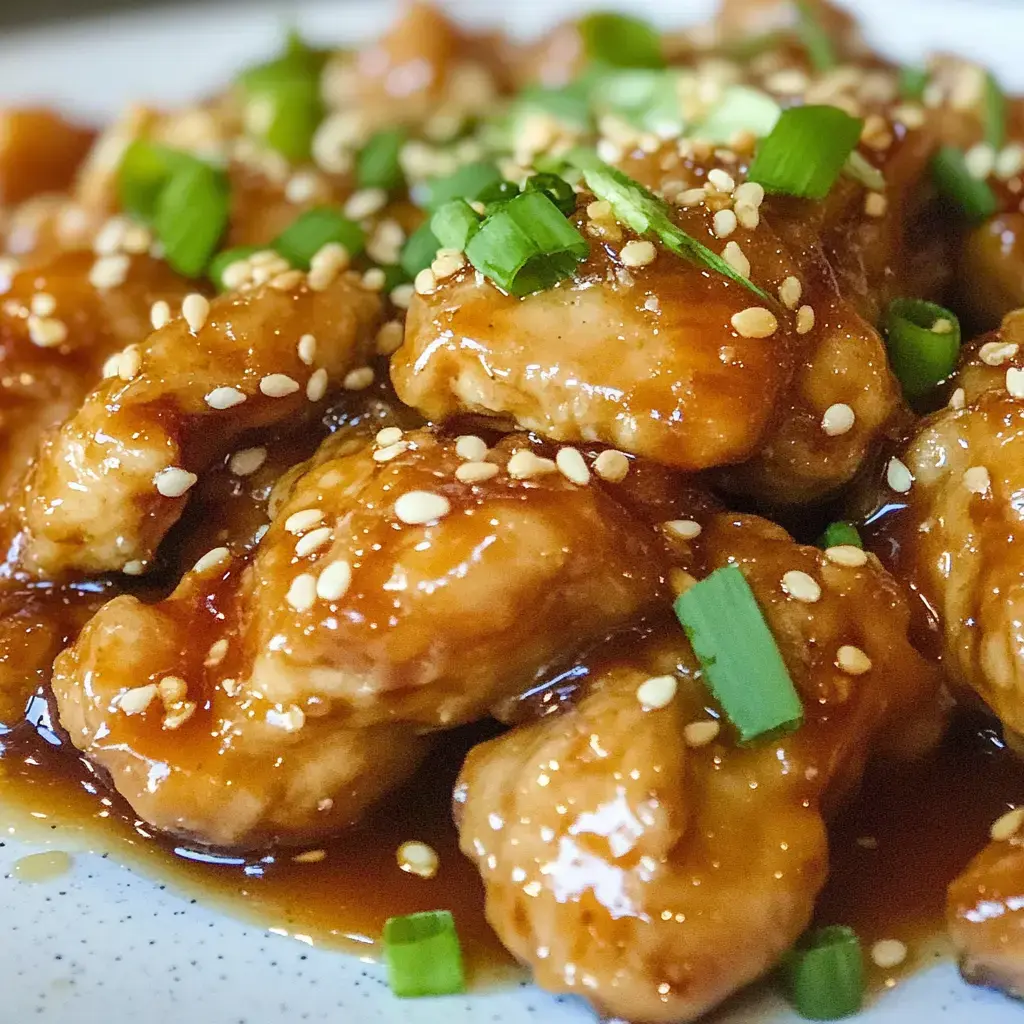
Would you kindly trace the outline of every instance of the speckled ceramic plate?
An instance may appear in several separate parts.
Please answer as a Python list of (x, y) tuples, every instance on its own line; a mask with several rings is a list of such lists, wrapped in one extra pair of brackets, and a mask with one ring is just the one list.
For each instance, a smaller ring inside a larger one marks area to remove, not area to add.
[[(0, 1024), (108, 1024), (112, 1021), (143, 1021), (147, 1024), (264, 1024), (350, 1021), (473, 1024), (584, 1024), (594, 1018), (580, 1001), (552, 998), (524, 984), (459, 998), (401, 1003), (390, 996), (379, 967), (311, 945), (307, 937), (279, 935), (240, 922), (116, 863), (101, 850), (91, 851), (76, 830), (47, 822), (19, 820), (0, 809)], [(289, 6), (206, 4), (49, 26), (0, 38), (0, 101), (45, 100), (83, 113), (108, 114), (130, 100), (182, 101), (217, 86), (232, 69), (275, 48), (282, 23), (292, 18), (314, 39), (360, 38), (379, 30), (395, 13), (391, 3), (326, 0)], [(1019, 48), (1024, 38), (1024, 6), (977, 0), (854, 0), (875, 43), (898, 56), (910, 59), (931, 48), (950, 48), (988, 61), (1011, 86), (1024, 87)], [(1021, 1019), (1024, 1011), (999, 996), (964, 986), (951, 963), (938, 959), (874, 1001), (860, 1019), (866, 1024), (909, 1022), (1004, 1024)], [(502, 27), (530, 31), (587, 4), (581, 0), (521, 0), (513, 4), (485, 4), (465, 0), (449, 5), (475, 23), (503, 20)], [(755, 991), (717, 1016), (717, 1024), (783, 1024), (794, 1019), (773, 995)], [(31, 882), (15, 866), (25, 855), (42, 850), (72, 852), (69, 869), (46, 880)], [(712, 4), (706, 0), (619, 1), (661, 20), (703, 17)]]

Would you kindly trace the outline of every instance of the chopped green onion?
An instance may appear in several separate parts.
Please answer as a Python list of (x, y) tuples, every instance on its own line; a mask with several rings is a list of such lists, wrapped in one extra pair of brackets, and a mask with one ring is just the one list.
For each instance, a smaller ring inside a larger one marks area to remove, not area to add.
[(759, 182), (767, 191), (820, 200), (827, 195), (859, 140), (863, 122), (836, 107), (823, 105), (808, 105), (785, 109), (772, 131), (759, 146), (748, 175), (749, 180)]
[(315, 49), (309, 46), (293, 28), (287, 35), (284, 52), (280, 56), (269, 61), (244, 70), (238, 77), (239, 83), (246, 89), (261, 89), (298, 76), (315, 77), (319, 76), (328, 57), (328, 51)]
[(840, 546), (851, 546), (863, 549), (863, 542), (856, 527), (848, 521), (835, 521), (827, 526), (819, 541), (818, 546), (824, 549)]
[(567, 160), (583, 171), (586, 184), (598, 198), (609, 202), (616, 216), (639, 234), (655, 233), (669, 250), (683, 258), (713, 270), (748, 289), (765, 301), (772, 301), (763, 290), (741, 275), (716, 253), (683, 231), (672, 219), (669, 207), (638, 182), (600, 160), (593, 151), (578, 147), (567, 153)]
[(461, 250), (465, 250), (467, 244), (480, 228), (481, 218), (464, 199), (455, 199), (446, 203), (437, 210), (430, 219), (430, 229), (441, 247)]
[(325, 206), (311, 209), (302, 214), (273, 241), (272, 247), (294, 267), (308, 271), (313, 256), (325, 245), (332, 243), (340, 243), (352, 258), (362, 252), (365, 242), (364, 232), (359, 225), (345, 216), (337, 209)]
[(482, 203), (489, 208), (487, 212), (491, 212), (491, 208), (496, 208), (502, 205), (512, 198), (520, 193), (520, 188), (516, 183), (503, 179), (487, 186), (480, 191), (474, 200)]
[(984, 133), (985, 141), (997, 152), (1005, 146), (1007, 130), (1007, 100), (998, 82), (992, 72), (987, 72), (985, 78), (985, 84), (983, 105), (984, 121)]
[(440, 242), (433, 232), (429, 219), (408, 237), (401, 252), (400, 265), (410, 279), (414, 279), (420, 271), (430, 266), (441, 246)]
[(399, 155), (407, 137), (405, 131), (398, 129), (381, 130), (374, 134), (359, 153), (356, 166), (356, 175), (359, 186), (365, 188), (381, 188), (389, 191), (400, 186), (403, 180), (403, 175), (399, 159)]
[(465, 254), (474, 267), (511, 295), (522, 296), (550, 287), (572, 274), (577, 264), (589, 255), (589, 244), (544, 193), (535, 191), (517, 195), (488, 217), (467, 246)]
[(855, 932), (849, 927), (834, 925), (811, 932), (804, 936), (785, 958), (783, 970), (789, 997), (799, 1015), (811, 1020), (836, 1020), (857, 1013), (862, 1005), (864, 990), (864, 966), (860, 942)]
[(977, 179), (969, 172), (963, 152), (953, 147), (945, 146), (940, 148), (933, 158), (931, 165), (932, 176), (939, 191), (957, 206), (967, 219), (975, 223), (985, 220), (996, 212), (998, 204), (995, 194), (987, 182)]
[(876, 191), (883, 191), (886, 187), (886, 180), (881, 171), (868, 161), (858, 149), (853, 149), (842, 168), (842, 173), (863, 185), (867, 188)]
[(529, 177), (526, 181), (523, 188), (523, 192), (539, 191), (546, 195), (556, 206), (564, 216), (570, 216), (576, 209), (576, 195), (571, 185), (560, 176), (552, 173), (539, 173)]
[(816, 4), (810, 0), (797, 0), (798, 24), (798, 34), (813, 67), (820, 72), (828, 71), (837, 66), (838, 58), (834, 44), (819, 16)]
[(770, 629), (742, 572), (735, 564), (716, 570), (677, 598), (674, 609), (701, 664), (709, 688), (738, 732), (742, 745), (796, 730), (803, 722), (802, 704)]
[(223, 280), (223, 273), (230, 266), (235, 263), (246, 259), (262, 248), (254, 245), (245, 245), (224, 250), (214, 256), (207, 269), (207, 275), (220, 292), (226, 290), (226, 286)]
[(547, 88), (539, 86), (530, 86), (520, 92), (515, 100), (515, 112), (516, 116), (537, 112), (548, 114), (567, 126), (583, 130), (590, 129), (592, 122), (591, 111), (590, 84), (585, 77), (560, 88)]
[[(905, 395), (911, 399), (919, 398), (930, 391), (953, 372), (958, 360), (961, 335), (958, 319), (952, 312), (936, 304), (922, 300), (901, 298), (890, 303), (885, 316), (887, 347), (892, 370), (901, 383)], [(934, 331), (936, 325), (945, 329)]]
[(771, 96), (761, 90), (746, 85), (732, 85), (725, 89), (718, 102), (703, 119), (689, 134), (712, 143), (729, 144), (738, 133), (748, 132), (758, 138), (766, 137), (775, 126), (781, 114), (781, 107)]
[(402, 266), (397, 264), (380, 267), (384, 272), (385, 278), (385, 282), (382, 290), (385, 294), (389, 293), (396, 287), (410, 281), (411, 279)]
[(590, 61), (614, 67), (637, 68), (661, 68), (665, 65), (660, 36), (656, 29), (641, 19), (609, 12), (595, 12), (579, 20), (578, 29), (587, 56)]
[(722, 54), (737, 63), (744, 64), (763, 54), (779, 48), (788, 41), (788, 37), (783, 31), (755, 32), (751, 34), (721, 41)]
[(671, 70), (631, 69), (621, 70), (611, 69), (591, 75), (591, 100), (597, 113), (615, 113), (640, 129), (665, 137), (679, 136), (685, 125), (679, 98), (679, 72)]
[(300, 163), (310, 158), (313, 137), (323, 117), (324, 109), (317, 79), (296, 75), (251, 90), (246, 105), (246, 125), (250, 133), (293, 163)]
[(461, 948), (452, 914), (448, 911), (432, 911), (390, 918), (385, 923), (382, 940), (384, 957), (390, 988), (395, 995), (404, 998), (456, 994), (466, 991)]
[(929, 81), (930, 75), (926, 69), (909, 66), (900, 67), (898, 82), (899, 95), (904, 99), (914, 101), (920, 101), (923, 97), (924, 93)]
[(164, 248), (166, 261), (173, 269), (187, 277), (198, 277), (203, 273), (228, 225), (230, 201), (227, 179), (222, 171), (197, 161), (194, 165), (174, 173), (158, 197), (153, 219), (154, 230)]
[(155, 214), (158, 198), (174, 173), (202, 163), (190, 154), (140, 139), (132, 142), (126, 149), (119, 166), (117, 182), (120, 205), (124, 211), (146, 222), (151, 222)]
[(423, 205), (432, 212), (450, 199), (461, 198), (471, 201), (476, 200), (485, 189), (502, 181), (503, 177), (494, 162), (479, 161), (464, 165), (453, 173), (445, 177), (433, 179), (428, 185), (427, 201)]

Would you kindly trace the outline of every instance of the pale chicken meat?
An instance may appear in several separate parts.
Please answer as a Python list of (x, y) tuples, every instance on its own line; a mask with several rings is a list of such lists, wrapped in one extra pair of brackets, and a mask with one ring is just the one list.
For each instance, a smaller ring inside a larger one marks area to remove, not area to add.
[[(869, 557), (860, 566), (838, 565), (817, 549), (798, 546), (780, 529), (754, 517), (709, 516), (686, 562), (696, 575), (726, 564), (739, 564), (761, 606), (804, 704), (806, 720), (792, 735), (742, 746), (702, 681), (698, 664), (678, 625), (665, 626), (631, 647), (613, 643), (592, 661), (590, 677), (576, 706), (477, 747), (469, 754), (454, 796), (462, 851), (476, 862), (485, 883), (488, 919), (510, 951), (530, 966), (542, 988), (587, 997), (603, 1015), (646, 1021), (690, 1021), (773, 967), (808, 925), (829, 864), (824, 820), (856, 785), (872, 742), (890, 726), (923, 742), (934, 729), (935, 670), (907, 642), (908, 607), (898, 585)], [(788, 595), (781, 579), (791, 571), (807, 573), (821, 589), (820, 599), (809, 604)], [(845, 672), (842, 648), (855, 647), (866, 655), (863, 671)], [(661, 700), (644, 695), (667, 684)]]

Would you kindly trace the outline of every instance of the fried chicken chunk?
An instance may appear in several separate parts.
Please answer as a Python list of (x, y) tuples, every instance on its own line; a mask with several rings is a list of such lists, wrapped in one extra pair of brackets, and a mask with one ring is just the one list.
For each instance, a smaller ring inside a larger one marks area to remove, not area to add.
[(634, 466), (622, 484), (574, 484), (544, 461), (525, 437), (486, 452), (486, 445), (418, 429), (380, 446), (329, 441), (276, 505), (275, 519), (252, 558), (236, 558), (224, 547), (202, 559), (167, 600), (148, 606), (127, 595), (106, 604), (56, 663), (53, 686), (62, 722), (76, 745), (109, 772), (114, 784), (141, 816), (158, 827), (222, 845), (252, 845), (264, 839), (295, 841), (339, 829), (411, 770), (428, 743), (418, 734), (480, 718), (554, 659), (667, 601), (668, 544), (643, 512), (669, 517), (708, 503), (680, 487), (673, 502), (657, 503), (643, 468)]
[[(729, 563), (739, 564), (757, 597), (804, 703), (806, 720), (794, 734), (743, 748), (706, 689), (682, 630), (673, 622), (632, 648), (615, 641), (591, 665), (590, 683), (573, 709), (522, 726), (471, 751), (454, 794), (461, 848), (478, 866), (485, 883), (487, 918), (509, 950), (530, 966), (542, 988), (585, 996), (602, 1014), (634, 1020), (675, 1022), (695, 1019), (776, 964), (810, 921), (816, 895), (825, 880), (828, 856), (824, 816), (858, 780), (872, 740), (890, 717), (904, 729), (913, 710), (927, 708), (937, 679), (907, 640), (908, 608), (897, 586), (871, 557), (859, 568), (837, 564), (817, 549), (798, 546), (782, 530), (754, 517), (718, 515), (706, 519), (690, 567), (698, 574)], [(820, 600), (804, 604), (783, 577), (793, 571), (807, 573), (821, 589)], [(850, 659), (847, 644), (866, 654)]]
[[(30, 570), (49, 575), (63, 572), (144, 571), (166, 531), (180, 516), (198, 474), (234, 446), (240, 435), (300, 416), (341, 384), (348, 371), (366, 363), (380, 312), (380, 297), (362, 287), (355, 275), (343, 275), (321, 292), (300, 284), (285, 290), (269, 285), (255, 291), (226, 294), (207, 306), (201, 298), (191, 321), (179, 316), (120, 354), (116, 373), (103, 381), (54, 435), (43, 443), (25, 491), (20, 561)], [(298, 351), (298, 342), (305, 333), (314, 336), (316, 350), (310, 366)]]

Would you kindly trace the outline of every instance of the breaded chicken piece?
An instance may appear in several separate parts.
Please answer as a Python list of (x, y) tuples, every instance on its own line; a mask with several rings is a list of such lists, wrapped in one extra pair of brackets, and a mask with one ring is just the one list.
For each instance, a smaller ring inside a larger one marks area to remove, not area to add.
[(22, 107), (0, 110), (0, 216), (5, 208), (42, 193), (65, 191), (94, 139), (94, 132), (74, 124), (53, 111), (45, 108)]
[[(510, 951), (532, 968), (537, 984), (552, 991), (582, 995), (607, 1017), (673, 1022), (693, 1020), (774, 966), (807, 926), (828, 866), (824, 816), (856, 785), (874, 737), (890, 718), (900, 730), (935, 697), (936, 674), (907, 641), (908, 609), (899, 589), (871, 557), (860, 567), (838, 565), (817, 549), (796, 545), (782, 530), (754, 517), (719, 515), (705, 519), (692, 568), (698, 575), (733, 561), (741, 567), (761, 606), (804, 703), (806, 722), (793, 734), (740, 748), (734, 732), (707, 690), (683, 632), (674, 622), (631, 647), (615, 642), (589, 664), (590, 676), (578, 705), (477, 747), (468, 755), (454, 798), (462, 851), (477, 864), (486, 886), (487, 918)], [(795, 571), (808, 573), (822, 590), (812, 603), (787, 595), (783, 575)], [(867, 658), (844, 672), (846, 644), (858, 648)], [(649, 705), (640, 686), (655, 679)]]

